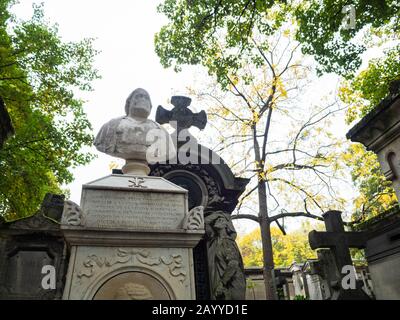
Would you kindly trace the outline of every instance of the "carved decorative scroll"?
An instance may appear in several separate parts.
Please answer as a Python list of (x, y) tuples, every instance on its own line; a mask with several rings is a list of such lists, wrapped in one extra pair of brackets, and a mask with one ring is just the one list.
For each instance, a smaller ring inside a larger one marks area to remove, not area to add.
[(204, 208), (203, 206), (199, 206), (194, 208), (188, 212), (184, 219), (183, 225), (183, 229), (188, 230), (200, 230), (204, 229)]
[(183, 268), (182, 261), (182, 256), (176, 254), (165, 256), (152, 257), (149, 251), (144, 249), (126, 248), (118, 248), (115, 255), (112, 257), (101, 257), (94, 254), (89, 255), (83, 264), (83, 268), (78, 273), (78, 278), (86, 277), (87, 278), (91, 278), (94, 274), (96, 269), (109, 268), (117, 264), (124, 264), (128, 263), (132, 264), (135, 260), (141, 264), (148, 266), (157, 266), (162, 264), (167, 266), (171, 275), (178, 278), (182, 284), (186, 278), (186, 272)]

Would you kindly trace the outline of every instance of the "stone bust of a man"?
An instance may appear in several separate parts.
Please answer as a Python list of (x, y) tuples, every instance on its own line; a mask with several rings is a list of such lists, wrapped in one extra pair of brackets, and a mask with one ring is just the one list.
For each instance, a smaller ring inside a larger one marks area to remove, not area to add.
[(139, 88), (132, 92), (126, 100), (125, 109), (126, 115), (111, 120), (102, 126), (94, 142), (94, 144), (99, 151), (118, 158), (126, 159), (126, 165), (122, 168), (124, 173), (140, 174), (147, 175), (149, 171), (147, 163), (168, 159), (174, 156), (175, 150), (171, 139), (166, 130), (154, 121), (147, 119), (151, 111), (152, 107), (150, 97), (146, 90)]

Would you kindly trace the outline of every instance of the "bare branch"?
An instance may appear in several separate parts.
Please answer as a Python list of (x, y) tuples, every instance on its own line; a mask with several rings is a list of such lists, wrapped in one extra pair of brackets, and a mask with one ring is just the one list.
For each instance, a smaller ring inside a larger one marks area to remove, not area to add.
[(236, 215), (232, 215), (231, 218), (232, 220), (241, 219), (247, 219), (252, 220), (258, 223), (259, 223), (259, 218), (257, 216), (249, 214), (240, 214)]
[(324, 219), (322, 217), (312, 214), (305, 212), (286, 212), (270, 217), (270, 221), (273, 222), (279, 219), (281, 219), (287, 217), (305, 217), (315, 219), (320, 221), (324, 221)]

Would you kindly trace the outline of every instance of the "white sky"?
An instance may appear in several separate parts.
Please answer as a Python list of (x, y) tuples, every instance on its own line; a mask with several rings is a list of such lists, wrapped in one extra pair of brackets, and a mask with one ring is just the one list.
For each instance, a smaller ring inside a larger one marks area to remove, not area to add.
[[(112, 2), (101, 0), (49, 0), (44, 2), (46, 19), (59, 25), (59, 33), (65, 41), (78, 41), (85, 37), (95, 38), (95, 48), (101, 52), (96, 58), (96, 66), (103, 78), (94, 82), (94, 92), (84, 93), (83, 98), (87, 101), (84, 108), (96, 134), (102, 125), (110, 119), (124, 114), (124, 107), (127, 96), (138, 87), (146, 89), (150, 94), (152, 100), (153, 108), (150, 118), (154, 118), (156, 107), (160, 104), (166, 106), (169, 98), (174, 94), (183, 94), (186, 86), (191, 80), (193, 73), (189, 72), (176, 74), (173, 70), (163, 69), (154, 51), (154, 35), (166, 21), (164, 17), (156, 12), (158, 1), (118, 0)], [(84, 167), (80, 167), (73, 170), (75, 181), (67, 186), (71, 192), (71, 200), (80, 203), (81, 185), (110, 173), (109, 164), (113, 160), (119, 163), (119, 160), (98, 152), (95, 148), (91, 146), (90, 151), (99, 157)], [(13, 10), (19, 18), (29, 18), (32, 13), (32, 3), (37, 1), (23, 0)]]
[[(95, 65), (103, 78), (94, 82), (94, 91), (81, 96), (87, 101), (84, 107), (96, 135), (102, 125), (110, 119), (124, 114), (124, 105), (127, 97), (136, 87), (142, 87), (150, 93), (154, 110), (149, 117), (153, 119), (158, 104), (166, 106), (169, 98), (175, 94), (184, 94), (187, 86), (197, 82), (200, 73), (196, 67), (185, 68), (184, 72), (176, 73), (172, 70), (163, 69), (154, 50), (154, 35), (167, 20), (163, 15), (157, 13), (156, 8), (160, 1), (148, 0), (115, 0), (111, 2), (103, 0), (44, 0), (45, 17), (52, 23), (58, 23), (60, 34), (65, 41), (78, 41), (85, 37), (95, 38), (95, 48), (102, 52), (97, 56)], [(73, 170), (75, 181), (66, 187), (70, 189), (72, 202), (80, 203), (81, 185), (110, 173), (109, 165), (111, 161), (123, 162), (98, 152), (91, 146), (90, 151), (99, 157), (84, 167), (80, 167)], [(322, 78), (308, 94), (309, 101), (318, 101), (319, 97), (331, 90), (335, 90), (337, 83), (337, 76), (327, 75)], [(22, 0), (13, 10), (19, 18), (29, 18), (32, 13), (32, 2), (39, 2), (30, 0)], [(241, 221), (240, 233), (255, 227), (251, 222), (247, 223)], [(337, 124), (336, 131), (344, 135), (347, 131), (343, 121)], [(197, 106), (194, 98), (191, 107), (196, 111), (201, 110), (201, 106)]]

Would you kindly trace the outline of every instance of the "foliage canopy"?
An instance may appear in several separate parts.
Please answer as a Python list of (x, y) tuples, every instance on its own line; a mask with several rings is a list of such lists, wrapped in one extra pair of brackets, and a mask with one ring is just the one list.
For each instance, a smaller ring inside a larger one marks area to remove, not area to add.
[(91, 126), (83, 110), (83, 101), (77, 97), (77, 92), (91, 90), (91, 81), (99, 77), (97, 71), (93, 67), (94, 58), (97, 53), (92, 44), (93, 39), (85, 39), (79, 42), (63, 42), (58, 34), (57, 28), (45, 21), (42, 6), (35, 6), (32, 18), (28, 21), (20, 21), (10, 13), (10, 8), (15, 2), (8, 0), (0, 0), (0, 95), (4, 100), (15, 130), (15, 135), (7, 140), (0, 152), (0, 214), (9, 220), (33, 214), (37, 209), (46, 192), (58, 192), (61, 184), (71, 182), (73, 178), (70, 169), (75, 166), (88, 163), (93, 156), (81, 150), (82, 147), (90, 145), (92, 141)]

